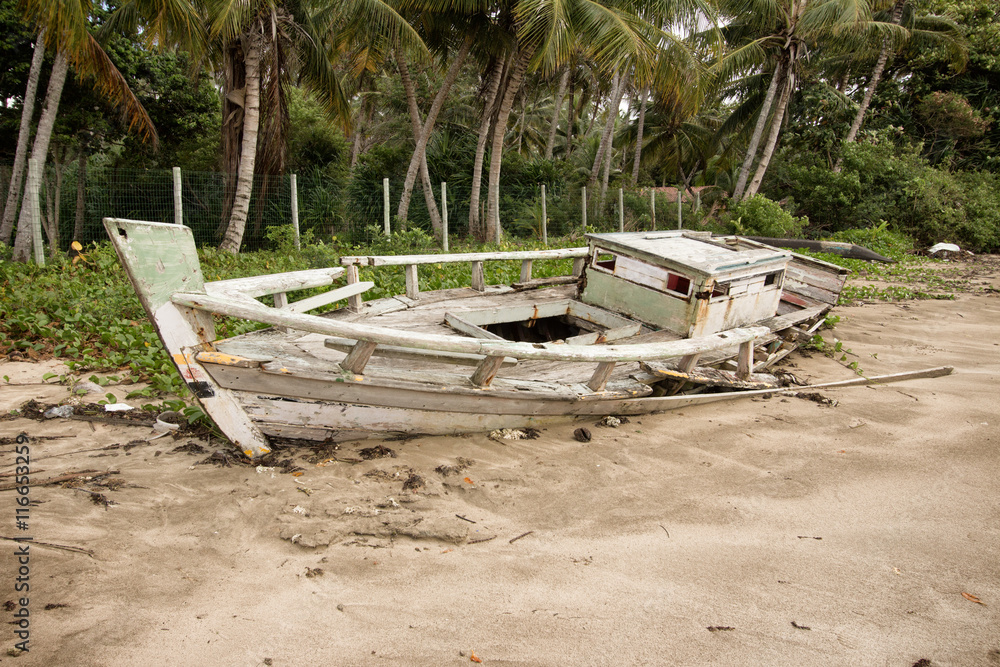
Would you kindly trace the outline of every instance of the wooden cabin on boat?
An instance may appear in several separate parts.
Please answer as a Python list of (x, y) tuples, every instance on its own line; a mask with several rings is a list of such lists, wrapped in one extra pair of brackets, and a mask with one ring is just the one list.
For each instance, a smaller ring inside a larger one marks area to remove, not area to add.
[(587, 234), (589, 254), (580, 296), (581, 301), (637, 319), (658, 329), (666, 329), (684, 337), (697, 337), (751, 324), (776, 315), (781, 298), (786, 270), (792, 253), (765, 246), (753, 248), (733, 246), (712, 239), (711, 233), (676, 230), (659, 232)]

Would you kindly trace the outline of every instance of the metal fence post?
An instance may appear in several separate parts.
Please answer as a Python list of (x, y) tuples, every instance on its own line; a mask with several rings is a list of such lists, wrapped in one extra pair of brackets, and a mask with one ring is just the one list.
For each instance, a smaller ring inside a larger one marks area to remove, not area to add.
[(294, 233), (294, 241), (296, 249), (300, 251), (300, 237), (299, 216), (297, 190), (297, 175), (293, 173), (290, 177), (291, 213)]
[(182, 186), (181, 171), (180, 167), (172, 167), (173, 183), (174, 218), (174, 224), (183, 225), (182, 192)]
[(582, 223), (583, 233), (586, 234), (587, 228), (587, 197), (586, 186), (582, 186)]

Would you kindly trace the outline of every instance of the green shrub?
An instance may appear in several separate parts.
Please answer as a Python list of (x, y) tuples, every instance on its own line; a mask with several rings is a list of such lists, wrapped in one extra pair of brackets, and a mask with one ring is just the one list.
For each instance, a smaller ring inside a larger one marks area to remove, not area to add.
[(809, 221), (805, 218), (796, 218), (786, 211), (777, 203), (758, 193), (751, 198), (740, 202), (730, 209), (728, 219), (729, 230), (733, 233), (744, 235), (785, 238), (793, 238), (801, 236), (802, 230)]

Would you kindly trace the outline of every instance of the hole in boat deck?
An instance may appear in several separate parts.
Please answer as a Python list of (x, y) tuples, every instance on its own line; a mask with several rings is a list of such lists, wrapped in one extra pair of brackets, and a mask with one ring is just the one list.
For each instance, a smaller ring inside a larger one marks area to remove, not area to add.
[(507, 340), (517, 342), (547, 342), (565, 339), (586, 332), (582, 328), (571, 323), (566, 315), (516, 321), (494, 323), (485, 326), (486, 330)]

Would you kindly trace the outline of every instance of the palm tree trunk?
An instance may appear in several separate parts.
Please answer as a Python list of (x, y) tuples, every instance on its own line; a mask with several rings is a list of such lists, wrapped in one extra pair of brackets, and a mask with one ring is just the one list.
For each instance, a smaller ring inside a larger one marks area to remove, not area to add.
[(88, 157), (87, 150), (88, 146), (84, 145), (81, 150), (78, 160), (77, 179), (77, 196), (73, 236), (73, 240), (80, 241), (83, 235), (84, 229), (86, 204), (85, 197), (86, 179), (87, 161)]
[(500, 233), (499, 216), (499, 186), (502, 160), (503, 142), (507, 124), (514, 100), (521, 87), (527, 67), (533, 52), (533, 48), (526, 48), (520, 51), (514, 64), (499, 108), (497, 118), (494, 125), (488, 185), (486, 236), (491, 239), (498, 238)]
[(762, 105), (739, 175), (733, 195), (733, 200), (738, 201), (742, 199), (751, 167), (756, 156), (757, 151), (778, 86), (779, 80), (783, 80), (784, 72), (784, 66), (783, 61), (776, 66)]
[(605, 125), (588, 179), (587, 185), (590, 190), (596, 184), (608, 145), (613, 133), (614, 125), (618, 115), (617, 105), (620, 104), (619, 88), (623, 92), (624, 88), (620, 74), (616, 71), (613, 76)]
[[(417, 143), (422, 133), (423, 124), (421, 120), (415, 92), (408, 66), (402, 51), (397, 51), (397, 63), (410, 117), (414, 139)], [(421, 157), (419, 166), (422, 188), (433, 229), (437, 231), (441, 229), (441, 221), (433, 191), (426, 162), (426, 152)], [(399, 203), (397, 218), (405, 225), (412, 189), (407, 191), (404, 184), (404, 191)]]
[(575, 90), (576, 86), (576, 78), (571, 75), (569, 90), (567, 132), (566, 159), (568, 160), (572, 154), (573, 142), (576, 120)]
[[(48, 150), (63, 88), (68, 70), (68, 61), (63, 50), (57, 50), (50, 75), (43, 110), (39, 120), (31, 155), (31, 159), (37, 159), (43, 167)], [(32, 244), (30, 218), (30, 207), (27, 202), (27, 189), (18, 220), (13, 256), (14, 261), (27, 262)]]
[[(748, 199), (757, 193), (775, 150), (780, 133), (782, 123), (790, 96), (795, 84), (795, 76), (793, 67), (787, 66), (787, 74), (784, 79), (781, 94), (772, 119), (769, 135), (756, 171), (744, 195), (743, 199)], [(791, 61), (794, 62), (795, 56), (795, 48), (793, 44), (792, 50)]]
[(59, 230), (60, 222), (61, 196), (64, 167), (56, 155), (53, 159), (53, 177), (54, 183), (46, 179), (45, 183), (46, 195), (46, 214), (43, 229), (49, 241), (50, 248), (49, 255), (50, 259), (55, 257), (60, 249)]
[(638, 121), (636, 143), (631, 180), (632, 185), (635, 186), (639, 175), (644, 129), (644, 120), (646, 112), (649, 88), (643, 88)]
[(553, 155), (555, 140), (558, 128), (562, 105), (569, 82), (571, 72), (571, 68), (567, 65), (560, 79), (559, 85), (554, 103), (553, 115), (545, 150), (545, 160), (551, 160)]
[[(877, 86), (881, 78), (891, 52), (891, 43), (887, 36), (883, 41), (879, 57), (873, 71), (866, 91), (850, 129), (844, 141), (845, 144), (853, 143), (861, 127)], [(896, 25), (900, 23), (905, 0), (897, 0), (893, 8), (891, 23)], [(841, 172), (843, 156), (838, 159), (833, 171), (837, 173)]]
[[(408, 214), (408, 206), (418, 171), (422, 167), (426, 170), (425, 151), (437, 117), (443, 107), (450, 89), (457, 78), (473, 43), (474, 34), (470, 33), (466, 36), (447, 73), (436, 95), (417, 139), (417, 143), (408, 169), (397, 213), (398, 218), (405, 221)], [(429, 210), (434, 199), (429, 177), (427, 175), (425, 189)], [(435, 230), (441, 232), (441, 223), (435, 204), (432, 224), (436, 216)], [(419, 124), (419, 114), (416, 122)]]
[(2, 220), (0, 224), (0, 244), (5, 244), (9, 242), (20, 199), (20, 190), (23, 178), (36, 94), (45, 52), (44, 40), (45, 30), (41, 29), (37, 35), (22, 107), (22, 112), (13, 169)]
[(481, 224), (480, 211), (480, 200), (482, 177), (482, 170), (486, 144), (489, 138), (493, 111), (504, 70), (504, 60), (498, 58), (491, 72), (480, 125), (471, 183), (469, 219), (469, 232), (480, 241), (484, 241), (488, 238), (485, 226)]
[(220, 249), (235, 254), (239, 253), (247, 221), (252, 190), (258, 135), (260, 124), (260, 57), (260, 37), (251, 31), (246, 37), (246, 44), (244, 60), (246, 78), (243, 110), (242, 143), (237, 173), (236, 189), (229, 222), (224, 239), (220, 245)]

